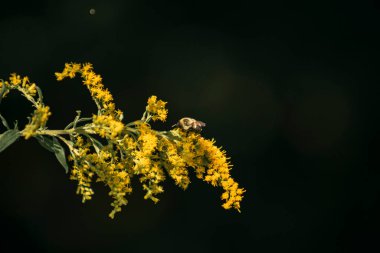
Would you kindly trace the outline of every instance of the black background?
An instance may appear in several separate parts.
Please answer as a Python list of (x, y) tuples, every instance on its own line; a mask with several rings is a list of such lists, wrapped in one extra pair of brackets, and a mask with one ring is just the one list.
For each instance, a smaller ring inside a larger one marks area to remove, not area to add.
[[(52, 154), (41, 148), (35, 140), (20, 140), (0, 154), (0, 225), (1, 229), (0, 252), (8, 252), (20, 249), (43, 252), (371, 252), (378, 250), (379, 228), (379, 117), (378, 108), (379, 86), (380, 4), (375, 1), (150, 1), (146, 0), (120, 1), (67, 1), (17, 1), (1, 3), (0, 30), (0, 78), (6, 79), (13, 72), (28, 76), (43, 89), (46, 101), (53, 113), (47, 125), (52, 129), (62, 128), (75, 117), (75, 111), (79, 108), (87, 116), (97, 110), (79, 79), (55, 82), (54, 72), (62, 70), (65, 62), (91, 62), (114, 96), (118, 108), (124, 111), (126, 122), (138, 119), (144, 110), (147, 98), (153, 94), (168, 102), (169, 116), (167, 122), (152, 125), (157, 129), (167, 129), (183, 116), (191, 116), (207, 123), (203, 136), (217, 139), (217, 144), (225, 148), (234, 165), (232, 176), (247, 190), (240, 213), (223, 209), (219, 198), (221, 191), (193, 178), (188, 191), (179, 190), (169, 179), (164, 185), (166, 191), (157, 205), (144, 200), (140, 186), (136, 183), (128, 205), (112, 220), (108, 218), (110, 200), (105, 187), (96, 183), (94, 199), (84, 205), (76, 193), (76, 185), (62, 169)], [(19, 94), (10, 94), (0, 106), (1, 113), (11, 122), (17, 119), (22, 127), (32, 109)], [(88, 13), (91, 7), (96, 10), (95, 16)]]

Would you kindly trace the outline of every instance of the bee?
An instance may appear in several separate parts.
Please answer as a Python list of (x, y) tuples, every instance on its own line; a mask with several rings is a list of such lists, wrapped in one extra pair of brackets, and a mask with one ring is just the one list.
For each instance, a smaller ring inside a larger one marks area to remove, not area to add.
[(206, 124), (204, 122), (195, 120), (195, 119), (187, 117), (185, 117), (181, 119), (174, 125), (171, 127), (179, 127), (186, 131), (192, 130), (195, 131), (199, 132), (203, 129), (201, 128), (206, 126)]

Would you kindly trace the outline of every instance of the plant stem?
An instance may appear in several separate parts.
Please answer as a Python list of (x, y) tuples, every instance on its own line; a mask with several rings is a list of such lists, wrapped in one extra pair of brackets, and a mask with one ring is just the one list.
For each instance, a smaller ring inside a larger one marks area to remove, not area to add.
[(49, 129), (43, 130), (39, 130), (38, 133), (42, 135), (52, 135), (50, 136), (64, 135), (68, 134), (69, 135), (74, 133), (83, 134), (95, 134), (95, 132), (93, 130), (80, 128), (71, 128), (73, 129), (61, 130), (47, 130)]

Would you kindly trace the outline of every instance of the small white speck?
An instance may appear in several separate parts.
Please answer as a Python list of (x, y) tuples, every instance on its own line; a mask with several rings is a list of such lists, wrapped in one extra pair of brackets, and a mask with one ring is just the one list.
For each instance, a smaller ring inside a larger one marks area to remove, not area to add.
[(90, 15), (95, 15), (96, 11), (95, 9), (91, 8), (89, 11)]

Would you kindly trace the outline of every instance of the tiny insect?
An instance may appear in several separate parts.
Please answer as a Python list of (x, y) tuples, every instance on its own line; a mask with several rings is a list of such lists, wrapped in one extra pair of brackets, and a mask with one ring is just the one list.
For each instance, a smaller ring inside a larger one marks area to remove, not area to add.
[(200, 132), (203, 129), (201, 128), (206, 126), (206, 124), (204, 122), (195, 120), (195, 119), (187, 117), (185, 117), (181, 119), (174, 125), (171, 127), (179, 127), (186, 131), (187, 131), (191, 130)]

